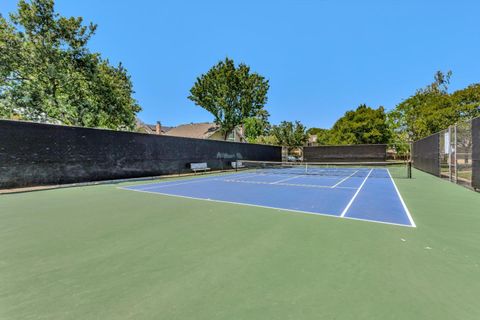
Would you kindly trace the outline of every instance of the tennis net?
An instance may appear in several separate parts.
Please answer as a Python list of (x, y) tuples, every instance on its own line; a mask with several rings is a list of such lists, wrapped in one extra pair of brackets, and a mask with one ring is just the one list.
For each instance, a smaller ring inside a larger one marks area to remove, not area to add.
[(242, 160), (238, 162), (237, 170), (245, 170), (261, 174), (280, 174), (303, 175), (335, 176), (346, 177), (359, 177), (380, 178), (411, 178), (411, 163), (406, 161), (366, 162), (350, 162), (328, 163), (300, 162), (274, 162)]

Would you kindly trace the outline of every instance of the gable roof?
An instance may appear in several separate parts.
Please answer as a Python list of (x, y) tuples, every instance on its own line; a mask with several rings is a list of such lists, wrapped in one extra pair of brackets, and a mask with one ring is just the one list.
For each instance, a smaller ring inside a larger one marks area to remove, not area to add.
[[(160, 126), (161, 134), (164, 134), (173, 128), (174, 127), (164, 126)], [(154, 124), (147, 124), (147, 125), (153, 133), (156, 133), (156, 125)]]
[(185, 137), (194, 138), (207, 139), (216, 132), (219, 131), (220, 127), (214, 123), (210, 123), (206, 122), (207, 123), (193, 123), (180, 125), (169, 130), (164, 134), (170, 136)]
[[(136, 127), (136, 131), (139, 132), (151, 134), (156, 134), (157, 124), (147, 124), (138, 118), (136, 118), (135, 127)], [(171, 129), (172, 129), (172, 127), (164, 126), (162, 126), (158, 123), (160, 126), (160, 134), (164, 134)]]

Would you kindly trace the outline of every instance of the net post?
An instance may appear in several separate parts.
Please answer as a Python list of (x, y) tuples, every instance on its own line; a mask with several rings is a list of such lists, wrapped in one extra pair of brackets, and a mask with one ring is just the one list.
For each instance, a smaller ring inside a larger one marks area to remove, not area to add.
[(412, 163), (413, 162), (409, 161), (407, 163), (407, 178), (410, 179), (412, 178)]

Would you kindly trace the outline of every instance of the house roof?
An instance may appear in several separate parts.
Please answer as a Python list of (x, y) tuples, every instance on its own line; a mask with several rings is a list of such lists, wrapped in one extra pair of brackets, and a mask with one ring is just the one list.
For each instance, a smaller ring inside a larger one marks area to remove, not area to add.
[(206, 139), (216, 132), (221, 128), (214, 123), (210, 123), (193, 123), (180, 125), (176, 127), (172, 128), (165, 133), (165, 135), (181, 137), (197, 138)]
[[(174, 127), (164, 126), (159, 127), (161, 128), (161, 133), (164, 134), (173, 128)], [(150, 129), (151, 130), (155, 133), (156, 131), (156, 125), (154, 124), (147, 124), (147, 125)]]
[[(156, 124), (147, 124), (143, 122), (138, 118), (136, 118), (136, 125), (137, 131), (145, 133), (154, 134), (156, 134)], [(168, 131), (174, 127), (162, 126), (161, 127), (161, 134), (165, 134)]]

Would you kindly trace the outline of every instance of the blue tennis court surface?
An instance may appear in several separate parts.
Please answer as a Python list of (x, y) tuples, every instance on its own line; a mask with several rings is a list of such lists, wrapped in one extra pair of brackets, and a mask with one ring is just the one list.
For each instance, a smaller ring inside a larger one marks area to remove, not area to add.
[(209, 176), (197, 176), (187, 179), (130, 186), (123, 189), (173, 196), (272, 208), (321, 215), (414, 227), (415, 224), (392, 178), (386, 169), (382, 168), (366, 169), (360, 175), (358, 168), (352, 174), (328, 175), (283, 174), (274, 172), (264, 173), (246, 171), (229, 174)]

